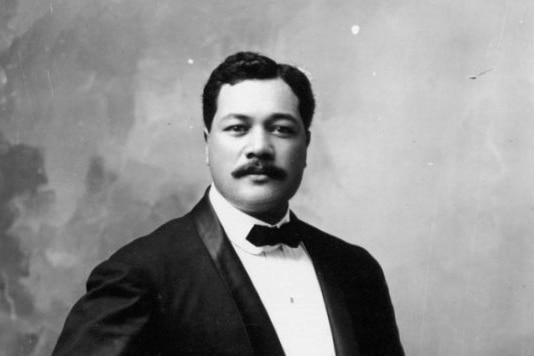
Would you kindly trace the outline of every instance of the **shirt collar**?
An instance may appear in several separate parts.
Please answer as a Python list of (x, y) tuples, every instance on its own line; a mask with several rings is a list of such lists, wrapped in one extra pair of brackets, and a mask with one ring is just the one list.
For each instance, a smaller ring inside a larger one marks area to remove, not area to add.
[(236, 208), (222, 196), (220, 192), (216, 188), (212, 183), (209, 193), (209, 199), (223, 228), (231, 242), (239, 248), (249, 253), (257, 255), (265, 252), (269, 252), (279, 248), (281, 245), (271, 246), (266, 246), (258, 247), (250, 243), (246, 238), (250, 231), (254, 225), (260, 225), (274, 227), (279, 227), (290, 220), (289, 207), (284, 216), (280, 221), (273, 225), (268, 224), (245, 213)]

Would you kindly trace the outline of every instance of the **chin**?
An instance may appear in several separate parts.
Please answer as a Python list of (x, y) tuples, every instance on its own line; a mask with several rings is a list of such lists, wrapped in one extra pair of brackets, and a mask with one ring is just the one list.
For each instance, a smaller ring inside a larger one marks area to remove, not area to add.
[(289, 200), (293, 195), (279, 190), (267, 187), (256, 187), (249, 189), (241, 195), (241, 201), (243, 206), (246, 207), (247, 212), (252, 213), (264, 213), (279, 209), (286, 206)]

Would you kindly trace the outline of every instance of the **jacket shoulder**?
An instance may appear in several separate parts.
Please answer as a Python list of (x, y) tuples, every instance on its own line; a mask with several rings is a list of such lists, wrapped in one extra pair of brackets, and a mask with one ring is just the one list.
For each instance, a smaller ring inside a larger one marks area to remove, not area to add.
[(358, 245), (352, 244), (340, 238), (325, 232), (303, 221), (299, 221), (304, 237), (305, 245), (311, 249), (327, 256), (341, 264), (350, 265), (359, 268), (364, 267), (365, 270), (376, 270), (381, 271), (381, 268), (377, 260), (364, 248)]
[(170, 255), (176, 254), (177, 251), (185, 251), (195, 245), (196, 230), (188, 213), (187, 215), (168, 221), (150, 233), (137, 238), (123, 246), (111, 255), (108, 260), (134, 266), (161, 260)]
[(346, 241), (338, 237), (321, 230), (320, 229), (305, 222), (299, 220), (299, 223), (303, 232), (305, 236), (304, 238), (313, 241), (313, 243), (319, 243), (332, 248), (337, 249), (346, 250), (347, 252), (356, 254), (360, 254), (369, 258), (373, 258), (369, 252), (364, 248), (358, 245), (353, 244)]

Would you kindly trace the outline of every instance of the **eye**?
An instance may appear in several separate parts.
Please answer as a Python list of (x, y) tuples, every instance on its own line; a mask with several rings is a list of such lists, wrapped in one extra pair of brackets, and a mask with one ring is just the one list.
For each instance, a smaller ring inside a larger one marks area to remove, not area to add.
[(226, 127), (226, 128), (223, 130), (228, 132), (237, 134), (244, 133), (248, 130), (248, 127), (246, 125), (240, 124), (234, 124), (236, 125), (231, 125)]
[(285, 125), (273, 125), (272, 130), (272, 132), (280, 136), (284, 136), (284, 137), (288, 136), (292, 136), (296, 134), (296, 130), (291, 126)]

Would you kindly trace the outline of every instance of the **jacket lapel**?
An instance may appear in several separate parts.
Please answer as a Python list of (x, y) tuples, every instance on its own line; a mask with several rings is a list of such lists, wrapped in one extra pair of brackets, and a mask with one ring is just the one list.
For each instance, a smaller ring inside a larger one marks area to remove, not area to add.
[(332, 261), (331, 251), (325, 251), (325, 245), (321, 244), (322, 236), (316, 236), (313, 230), (306, 228), (305, 224), (292, 215), (291, 219), (296, 219), (298, 223), (298, 228), (307, 251), (313, 263), (322, 292), (327, 311), (334, 342), (335, 350), (337, 356), (356, 356), (360, 355), (358, 344), (355, 337), (355, 330), (350, 317), (349, 309), (345, 301), (341, 284), (339, 280), (338, 272), (334, 270), (330, 267), (335, 265), (335, 261)]
[(213, 210), (207, 192), (192, 212), (192, 217), (198, 232), (222, 278), (230, 291), (248, 334), (250, 343), (255, 355), (275, 356), (284, 354), (281, 344), (268, 315), (250, 279), (226, 235)]

